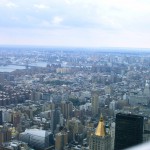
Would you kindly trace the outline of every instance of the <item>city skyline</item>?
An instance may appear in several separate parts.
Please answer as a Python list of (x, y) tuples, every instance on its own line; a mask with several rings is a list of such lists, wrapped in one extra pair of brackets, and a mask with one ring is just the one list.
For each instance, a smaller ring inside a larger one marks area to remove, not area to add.
[(131, 52), (104, 51), (97, 51), (93, 48), (54, 48), (28, 47), (15, 47), (0, 47), (0, 123), (0, 148), (13, 149), (19, 150), (20, 146), (27, 150), (44, 150), (48, 149), (55, 150), (111, 150), (134, 146), (150, 141), (150, 56), (149, 52)]
[(120, 47), (143, 48), (150, 48), (149, 40), (150, 36), (149, 21), (149, 15), (150, 11), (149, 6), (150, 2), (147, 0), (132, 0), (132, 2), (129, 0), (111, 0), (113, 1), (105, 0), (100, 1), (96, 0), (57, 0), (53, 1), (43, 0), (22, 1), (16, 0), (2, 0), (0, 3), (0, 20), (1, 18), (0, 27), (0, 45), (28, 45), (51, 46), (66, 46), (89, 47)]

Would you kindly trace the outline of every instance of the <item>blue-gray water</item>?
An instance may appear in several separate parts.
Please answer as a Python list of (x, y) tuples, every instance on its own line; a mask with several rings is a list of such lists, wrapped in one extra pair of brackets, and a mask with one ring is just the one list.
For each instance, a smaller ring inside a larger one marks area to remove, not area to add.
[[(11, 72), (16, 70), (17, 69), (25, 69), (25, 66), (9, 65), (7, 66), (0, 66), (0, 72)], [(35, 63), (29, 64), (31, 66), (42, 67), (46, 67), (47, 63), (45, 62), (39, 62)]]

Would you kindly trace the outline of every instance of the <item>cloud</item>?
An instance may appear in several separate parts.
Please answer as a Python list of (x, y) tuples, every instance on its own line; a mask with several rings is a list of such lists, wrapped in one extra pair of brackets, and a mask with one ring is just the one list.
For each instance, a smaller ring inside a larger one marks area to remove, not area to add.
[(63, 20), (63, 18), (59, 16), (55, 16), (52, 20), (52, 24), (56, 25), (60, 25)]
[[(55, 37), (59, 39), (58, 41), (63, 40), (59, 38), (59, 33), (57, 32), (63, 33), (60, 35), (64, 36), (66, 31), (67, 32), (66, 36), (74, 36), (70, 39), (66, 38), (63, 39), (69, 40), (71, 43), (81, 43), (79, 41), (75, 42), (75, 39), (79, 38), (84, 44), (87, 43), (86, 40), (94, 45), (105, 43), (110, 43), (110, 45), (117, 44), (116, 40), (123, 44), (130, 43), (131, 40), (135, 44), (137, 39), (139, 46), (141, 42), (144, 46), (144, 40), (147, 41), (148, 35), (150, 32), (150, 10), (149, 8), (150, 4), (150, 0), (86, 0), (56, 0), (52, 1), (48, 0), (34, 0), (30, 1), (12, 0), (0, 0), (0, 29), (4, 28), (9, 28), (9, 30), (20, 28), (23, 30), (30, 31), (36, 29), (40, 32), (39, 35), (43, 32), (47, 35), (46, 38), (50, 38), (47, 33), (52, 34), (48, 31), (54, 30), (56, 32)], [(94, 41), (95, 37), (101, 41), (100, 43)], [(28, 36), (31, 37), (31, 32), (28, 32)], [(11, 32), (6, 33), (11, 36)], [(19, 32), (17, 36), (21, 36)], [(1, 34), (0, 38), (2, 38)], [(104, 38), (103, 40), (102, 34)], [(85, 34), (85, 36), (82, 35)], [(70, 40), (74, 41), (72, 42)]]
[(8, 2), (7, 4), (6, 2), (6, 7), (11, 8), (15, 8), (20, 7), (18, 5), (12, 2)]
[(33, 6), (38, 9), (43, 9), (41, 10), (47, 9), (50, 7), (43, 4), (34, 4)]
[[(20, 18), (20, 22), (18, 22), (18, 26), (23, 24), (29, 26), (33, 27), (37, 27), (38, 25), (36, 20), (38, 20), (38, 22), (42, 22), (44, 20), (48, 21), (53, 20), (50, 22), (54, 25), (60, 25), (68, 27), (83, 27), (83, 28), (87, 27), (102, 28), (108, 30), (125, 28), (129, 28), (135, 23), (140, 20), (144, 21), (145, 26), (148, 19), (143, 16), (150, 13), (149, 6), (150, 2), (146, 1), (142, 2), (142, 0), (105, 0), (100, 0), (102, 1), (96, 0), (57, 0), (53, 1), (45, 0), (33, 0), (30, 2), (25, 2), (18, 0), (13, 0), (13, 2), (9, 0), (0, 0), (0, 4), (7, 5), (8, 8), (14, 8), (19, 7), (16, 9), (12, 9), (15, 11), (4, 9), (6, 8), (1, 8), (1, 14), (7, 14), (11, 15), (5, 18), (1, 19), (1, 21), (6, 21), (1, 24), (7, 23), (7, 24), (11, 25), (11, 18), (13, 14), (13, 17)], [(37, 19), (29, 21), (26, 17), (27, 15)]]
[(51, 25), (51, 23), (49, 21), (45, 20), (43, 20), (40, 24), (39, 26), (42, 27), (50, 27)]

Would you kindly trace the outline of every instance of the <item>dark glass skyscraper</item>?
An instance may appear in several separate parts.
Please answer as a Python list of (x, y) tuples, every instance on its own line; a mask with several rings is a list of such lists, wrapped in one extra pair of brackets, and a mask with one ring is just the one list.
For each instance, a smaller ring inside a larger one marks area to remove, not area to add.
[(58, 109), (56, 109), (52, 111), (51, 114), (51, 129), (53, 133), (55, 131), (57, 126), (60, 122), (60, 110)]
[(0, 112), (0, 125), (4, 124), (3, 123), (3, 118), (2, 109)]
[(127, 114), (118, 113), (116, 116), (116, 120), (115, 137), (115, 150), (120, 150), (131, 147), (132, 146), (142, 143), (143, 139), (143, 118), (142, 116)]

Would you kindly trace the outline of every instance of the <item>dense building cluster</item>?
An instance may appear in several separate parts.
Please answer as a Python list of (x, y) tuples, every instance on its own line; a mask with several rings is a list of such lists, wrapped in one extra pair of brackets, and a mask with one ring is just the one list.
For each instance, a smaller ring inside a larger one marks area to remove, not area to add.
[[(102, 150), (117, 150), (127, 148), (141, 143), (150, 140), (150, 54), (146, 53), (122, 51), (122, 53), (103, 49), (100, 52), (98, 49), (58, 48), (10, 48), (4, 47), (0, 49), (0, 65), (6, 69), (0, 69), (0, 143), (1, 149), (14, 150)], [(24, 68), (15, 69), (19, 66)]]

